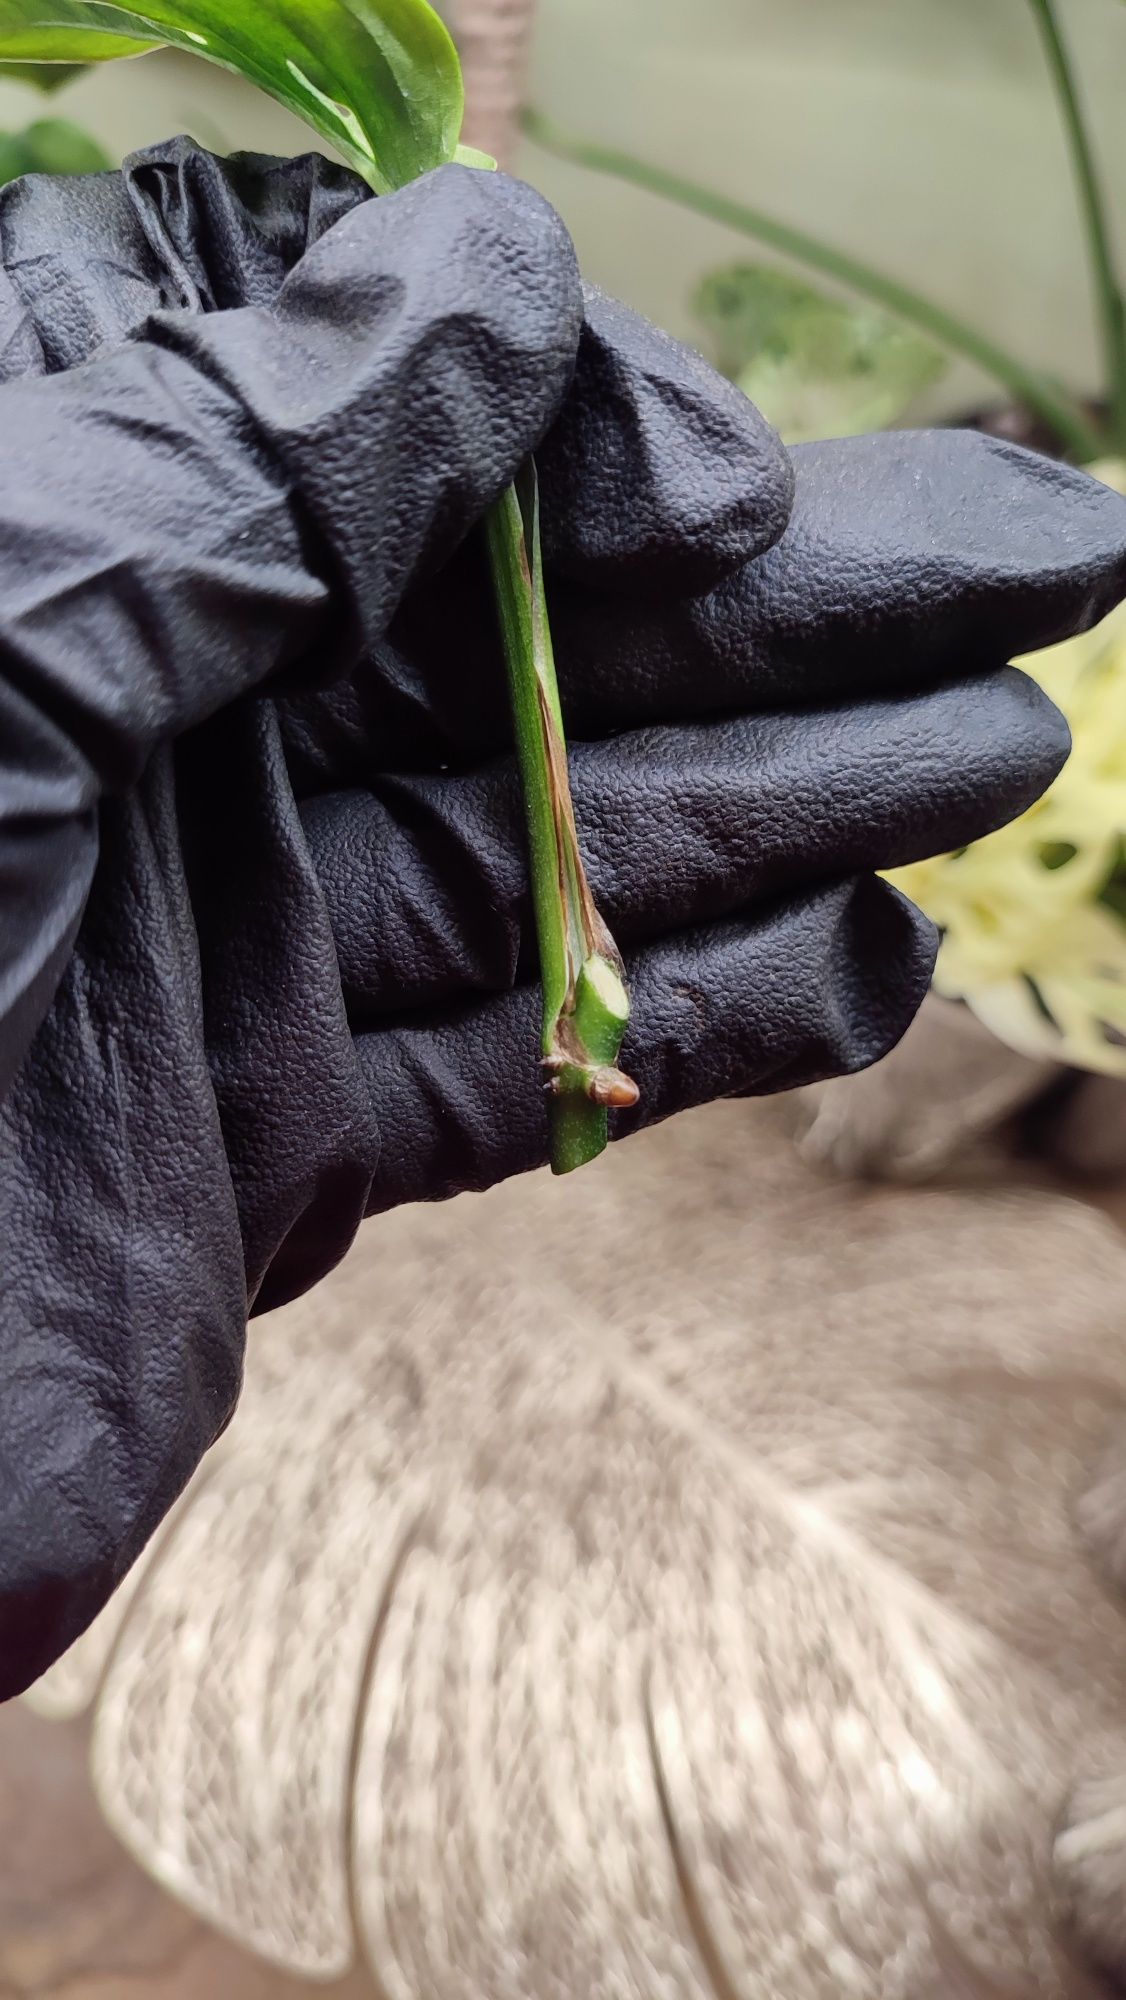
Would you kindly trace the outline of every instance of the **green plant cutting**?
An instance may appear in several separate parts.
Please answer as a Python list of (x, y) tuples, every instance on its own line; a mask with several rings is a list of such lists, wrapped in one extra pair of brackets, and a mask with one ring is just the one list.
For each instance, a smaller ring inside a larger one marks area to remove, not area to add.
[[(0, 0), (0, 65), (102, 63), (170, 45), (240, 74), (302, 117), (380, 195), (450, 161), (488, 170), (495, 162), (459, 143), (465, 98), (459, 59), (448, 30), (426, 0), (147, 0), (143, 7), (107, 5), (104, 0)], [(486, 530), (525, 804), (531, 883), (543, 983), (542, 1058), (547, 1078), (552, 1167), (563, 1174), (598, 1156), (607, 1142), (608, 1108), (637, 1102), (637, 1086), (616, 1066), (630, 1011), (619, 954), (595, 906), (585, 874), (575, 824), (544, 582), (536, 471), (530, 461), (517, 482), (492, 506)]]
[[(1106, 203), (1075, 70), (1058, 19), (1056, 0), (1026, 0), (1042, 45), (1071, 160), (1086, 248), (1102, 361), (1101, 410), (1089, 411), (1046, 371), (1027, 363), (940, 303), (832, 244), (750, 204), (612, 146), (574, 136), (540, 114), (529, 111), (524, 122), (529, 135), (554, 155), (642, 188), (730, 228), (864, 300), (894, 320), (911, 327), (941, 350), (968, 360), (999, 383), (1012, 399), (1035, 414), (1070, 455), (1084, 463), (1109, 455), (1126, 456), (1126, 306), (1116, 265)], [(738, 309), (744, 313), (752, 286), (744, 270)], [(714, 299), (705, 291), (702, 316), (710, 318)]]

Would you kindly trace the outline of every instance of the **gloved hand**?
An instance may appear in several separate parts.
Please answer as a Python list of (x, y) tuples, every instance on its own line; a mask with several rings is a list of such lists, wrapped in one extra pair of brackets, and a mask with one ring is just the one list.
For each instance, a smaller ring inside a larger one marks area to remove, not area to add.
[(5, 1101), (0, 1119), (0, 1693), (24, 1686), (83, 1628), (131, 1563), (234, 1407), (247, 1315), (306, 1288), (342, 1254), (362, 1214), (493, 1182), (545, 1154), (534, 949), (501, 671), (475, 522), (533, 446), (541, 463), (554, 624), (578, 815), (595, 890), (626, 954), (636, 1013), (624, 1056), (643, 1096), (618, 1133), (720, 1094), (773, 1090), (875, 1061), (900, 1035), (925, 992), (935, 945), (929, 926), (871, 872), (978, 836), (1030, 802), (1058, 769), (1067, 745), (1058, 715), (1004, 660), (1090, 622), (1126, 588), (1126, 502), (1082, 475), (977, 436), (900, 434), (786, 452), (742, 397), (680, 347), (580, 284), (562, 225), (526, 187), (453, 167), (379, 203), (325, 162), (217, 161), (180, 141), (89, 182), (21, 182), (0, 203), (0, 1018)]

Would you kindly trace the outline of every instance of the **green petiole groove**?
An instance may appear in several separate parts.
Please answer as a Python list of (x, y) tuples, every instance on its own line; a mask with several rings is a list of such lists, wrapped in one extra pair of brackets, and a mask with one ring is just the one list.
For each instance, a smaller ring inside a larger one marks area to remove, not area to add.
[(543, 578), (537, 475), (532, 461), (492, 507), (487, 518), (487, 541), (506, 664), (528, 835), (530, 877), (539, 948), (543, 991), (542, 1059), (547, 1078), (551, 1163), (554, 1173), (566, 1173), (596, 1157), (607, 1144), (609, 1107), (630, 1107), (638, 1098), (637, 1086), (616, 1067), (630, 1012), (618, 951), (593, 902), (581, 859), (568, 778), (565, 744)]

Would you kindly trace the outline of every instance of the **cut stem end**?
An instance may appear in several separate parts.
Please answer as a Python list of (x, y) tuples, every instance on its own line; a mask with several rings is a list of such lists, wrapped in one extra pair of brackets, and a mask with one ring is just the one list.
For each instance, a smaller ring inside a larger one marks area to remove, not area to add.
[(641, 1096), (636, 1082), (616, 1065), (629, 1017), (628, 995), (616, 964), (606, 954), (614, 949), (607, 936), (603, 950), (590, 955), (582, 965), (567, 1004), (555, 1020), (544, 1065), (549, 1073), (551, 1160), (553, 1172), (563, 1174), (597, 1156), (607, 1144), (609, 1109), (633, 1109)]
[(544, 1002), (542, 1057), (548, 1076), (549, 1155), (553, 1171), (562, 1175), (595, 1158), (607, 1146), (609, 1109), (629, 1109), (639, 1101), (638, 1087), (616, 1064), (629, 1018), (629, 1002), (617, 949), (595, 905), (585, 873), (575, 823), (544, 587), (536, 471), (530, 461), (517, 481), (491, 509), (488, 519), (489, 550), (504, 646), (528, 833), (530, 880), (539, 943)]

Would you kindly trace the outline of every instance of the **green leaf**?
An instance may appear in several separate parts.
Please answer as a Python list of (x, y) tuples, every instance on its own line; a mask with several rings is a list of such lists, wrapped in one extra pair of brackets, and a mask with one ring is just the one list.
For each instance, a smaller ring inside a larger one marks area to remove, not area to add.
[(718, 366), (733, 378), (790, 443), (831, 435), (852, 435), (893, 425), (919, 392), (939, 378), (947, 363), (933, 344), (873, 307), (842, 302), (775, 268), (742, 263), (715, 271), (704, 279), (694, 298), (695, 311), (712, 337)]
[(30, 173), (62, 175), (81, 174), (106, 170), (111, 163), (96, 142), (83, 130), (69, 121), (57, 119), (38, 121), (19, 134), (0, 134), (0, 185)]
[(83, 72), (86, 64), (0, 62), (0, 81), (13, 81), (29, 85), (45, 95), (54, 94)]
[(303, 118), (378, 190), (384, 193), (453, 158), (464, 112), (460, 64), (448, 31), (426, 0), (145, 0), (138, 6), (108, 4), (108, 0), (0, 0), (0, 61), (100, 62), (165, 44), (204, 57), (248, 79)]

